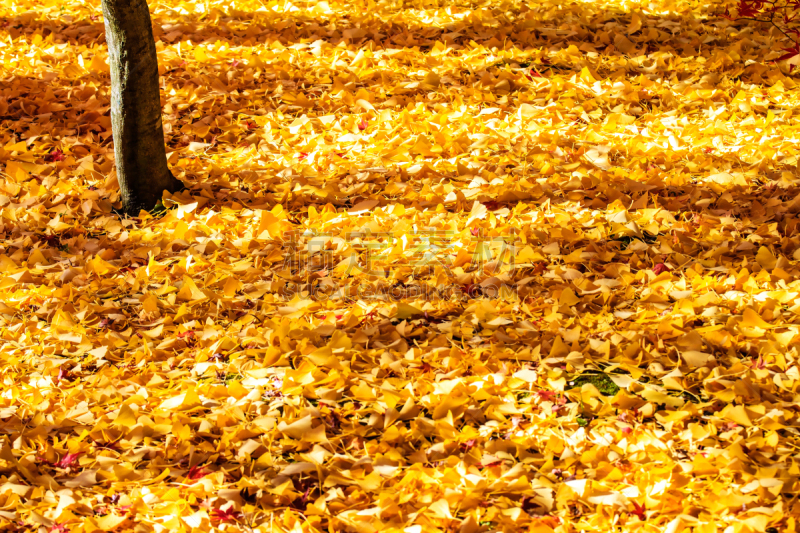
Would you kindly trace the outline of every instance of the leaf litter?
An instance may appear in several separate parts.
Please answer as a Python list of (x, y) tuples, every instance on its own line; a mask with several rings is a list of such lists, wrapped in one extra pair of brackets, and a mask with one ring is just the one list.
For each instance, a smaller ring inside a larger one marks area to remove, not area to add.
[(151, 4), (163, 90), (164, 127), (171, 169), (188, 186), (151, 213), (122, 219), (111, 144), (107, 56), (99, 3), (20, 0), (0, 6), (0, 325), (3, 390), (0, 408), (0, 521), (8, 531), (464, 531), (795, 531), (797, 514), (798, 312), (797, 88), (776, 30), (715, 16), (712, 7), (688, 2), (337, 2), (162, 2)]

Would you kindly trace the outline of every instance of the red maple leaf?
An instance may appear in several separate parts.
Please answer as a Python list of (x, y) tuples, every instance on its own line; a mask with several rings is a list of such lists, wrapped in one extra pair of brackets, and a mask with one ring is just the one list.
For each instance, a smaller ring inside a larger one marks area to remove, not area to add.
[(460, 445), (462, 451), (466, 452), (473, 448), (477, 443), (477, 439), (472, 438), (468, 440)]
[(644, 504), (639, 504), (636, 502), (632, 502), (634, 509), (631, 513), (635, 515), (642, 521), (646, 521), (646, 508)]
[(57, 376), (57, 380), (59, 381), (63, 379), (71, 382), (75, 380), (77, 376), (74, 376), (68, 368), (61, 367)]
[(62, 457), (59, 461), (53, 465), (57, 467), (66, 469), (74, 465), (77, 461), (79, 457), (84, 452), (79, 452), (75, 453), (68, 453)]
[(224, 510), (220, 509), (214, 509), (211, 514), (213, 520), (221, 522), (226, 522), (235, 521), (242, 517), (242, 514), (232, 508), (229, 508)]
[(657, 275), (659, 275), (664, 272), (673, 270), (671, 268), (662, 263), (657, 263), (653, 268), (653, 272)]
[(64, 161), (65, 157), (63, 152), (59, 149), (55, 149), (49, 153), (45, 155), (44, 160), (47, 162), (59, 162)]
[(195, 465), (190, 468), (186, 475), (187, 479), (194, 480), (200, 479), (206, 476), (209, 472), (202, 466)]
[(368, 123), (366, 119), (362, 119), (360, 123), (359, 121), (358, 128), (358, 129), (362, 131), (366, 129), (368, 125)]
[(758, 16), (763, 9), (765, 2), (762, 0), (740, 0), (737, 9), (738, 17), (752, 18)]
[(795, 56), (800, 55), (800, 45), (797, 45), (791, 48), (785, 48), (783, 49), (786, 53), (776, 59), (776, 61), (780, 61), (784, 60), (789, 59)]
[(537, 391), (537, 395), (542, 399), (546, 401), (554, 401), (558, 398), (559, 393), (549, 390), (543, 390), (541, 391)]
[(57, 523), (53, 523), (49, 530), (47, 530), (51, 533), (66, 533), (70, 530), (68, 530), (66, 525), (65, 524)]
[(186, 331), (178, 334), (177, 337), (184, 340), (188, 343), (193, 343), (196, 339), (196, 335), (194, 331)]

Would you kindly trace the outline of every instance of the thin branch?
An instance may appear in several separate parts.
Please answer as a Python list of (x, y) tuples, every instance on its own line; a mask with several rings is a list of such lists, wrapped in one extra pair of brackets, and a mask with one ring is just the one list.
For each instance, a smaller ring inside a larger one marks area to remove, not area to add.
[(755, 18), (745, 17), (737, 17), (732, 20), (736, 21), (745, 20), (757, 22), (762, 23), (770, 24), (776, 28), (782, 33), (796, 45), (798, 45), (798, 39), (790, 35), (779, 26), (773, 19), (765, 20)]

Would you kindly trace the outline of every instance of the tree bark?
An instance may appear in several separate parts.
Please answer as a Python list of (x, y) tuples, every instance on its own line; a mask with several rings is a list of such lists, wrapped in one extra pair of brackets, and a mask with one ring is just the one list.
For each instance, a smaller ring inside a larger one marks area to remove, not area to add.
[(152, 210), (162, 197), (163, 191), (174, 192), (182, 188), (182, 184), (171, 173), (167, 164), (161, 115), (161, 105), (157, 57), (149, 10), (146, 0), (102, 0), (102, 5), (109, 56), (111, 79), (111, 117), (117, 174), (124, 212), (135, 215), (142, 209)]

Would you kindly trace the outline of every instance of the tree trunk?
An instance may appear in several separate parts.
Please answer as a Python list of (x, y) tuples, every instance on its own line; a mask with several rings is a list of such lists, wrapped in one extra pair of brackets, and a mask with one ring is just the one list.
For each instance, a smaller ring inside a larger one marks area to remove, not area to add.
[(182, 188), (182, 184), (171, 173), (167, 164), (161, 115), (160, 89), (156, 50), (148, 6), (146, 0), (102, 0), (111, 76), (111, 117), (117, 174), (124, 212), (136, 215), (140, 209), (152, 210), (161, 199), (164, 190), (174, 192)]

